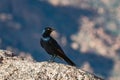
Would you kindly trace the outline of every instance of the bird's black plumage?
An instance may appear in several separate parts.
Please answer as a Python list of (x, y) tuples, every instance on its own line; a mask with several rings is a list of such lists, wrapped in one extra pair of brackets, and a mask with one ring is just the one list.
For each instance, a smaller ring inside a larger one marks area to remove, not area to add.
[(48, 27), (46, 27), (43, 31), (42, 36), (40, 42), (41, 46), (45, 49), (48, 54), (52, 55), (51, 60), (54, 60), (55, 57), (59, 57), (63, 59), (69, 64), (73, 66), (75, 66), (75, 64), (66, 56), (64, 52), (61, 48), (56, 41), (56, 40), (53, 39), (50, 35), (53, 30), (52, 28)]

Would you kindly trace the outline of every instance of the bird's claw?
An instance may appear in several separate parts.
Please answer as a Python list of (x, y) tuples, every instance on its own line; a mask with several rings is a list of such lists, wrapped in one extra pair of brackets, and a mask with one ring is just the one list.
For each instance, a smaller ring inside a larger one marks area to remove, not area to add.
[(50, 60), (47, 62), (53, 63), (54, 61), (55, 60)]

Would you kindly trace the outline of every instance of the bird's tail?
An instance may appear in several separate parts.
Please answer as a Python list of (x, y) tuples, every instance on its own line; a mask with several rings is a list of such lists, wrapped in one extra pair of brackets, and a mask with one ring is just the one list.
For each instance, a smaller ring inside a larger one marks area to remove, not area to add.
[(65, 60), (68, 64), (72, 66), (76, 66), (74, 62), (73, 62), (65, 55), (63, 51), (59, 50), (58, 49), (59, 54), (59, 58), (60, 57)]
[(74, 62), (73, 62), (66, 56), (63, 57), (63, 58), (68, 64), (72, 66), (76, 66)]

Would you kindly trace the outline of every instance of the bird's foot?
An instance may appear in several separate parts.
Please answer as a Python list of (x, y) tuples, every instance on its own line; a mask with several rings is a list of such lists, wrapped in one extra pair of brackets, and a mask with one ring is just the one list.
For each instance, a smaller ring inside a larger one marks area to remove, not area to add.
[(53, 63), (55, 58), (56, 58), (56, 55), (52, 55), (54, 56), (51, 56), (50, 60), (47, 62), (49, 62)]
[(50, 60), (47, 62), (53, 63), (54, 61), (55, 60)]

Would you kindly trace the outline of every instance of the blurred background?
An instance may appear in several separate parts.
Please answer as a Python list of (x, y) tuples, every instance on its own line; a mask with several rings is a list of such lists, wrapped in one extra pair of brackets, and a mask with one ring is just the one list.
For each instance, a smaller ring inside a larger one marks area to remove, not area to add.
[[(28, 57), (29, 58), (31, 57), (40, 62), (49, 60), (50, 56), (43, 50), (39, 44), (41, 33), (44, 28), (48, 26), (51, 26), (56, 29), (56, 30), (57, 31), (52, 33), (53, 37), (56, 39), (63, 49), (68, 57), (74, 62), (76, 63), (78, 67), (89, 72), (94, 73), (108, 80), (119, 80), (120, 78), (120, 24), (120, 0), (0, 0), (0, 49), (6, 49), (14, 52), (18, 54), (19, 55), (23, 55)], [(66, 64), (65, 61), (59, 60), (61, 59), (56, 59), (56, 62), (62, 63)]]

